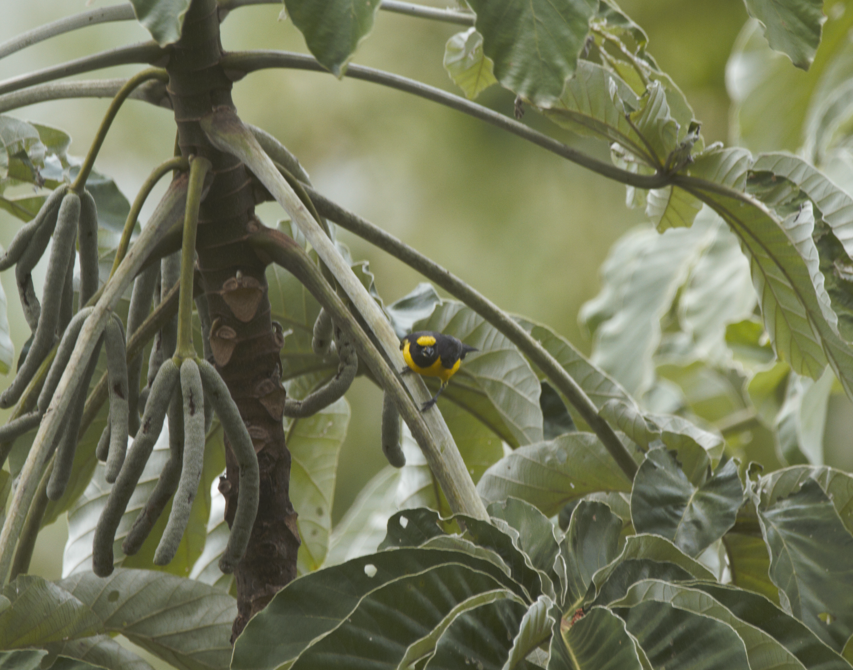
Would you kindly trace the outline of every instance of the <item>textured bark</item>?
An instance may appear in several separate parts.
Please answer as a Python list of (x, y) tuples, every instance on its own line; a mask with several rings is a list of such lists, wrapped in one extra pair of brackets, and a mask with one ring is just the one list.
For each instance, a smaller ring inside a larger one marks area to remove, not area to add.
[[(170, 77), (168, 88), (178, 127), (178, 145), (183, 156), (202, 155), (212, 162), (212, 183), (201, 206), (197, 240), (198, 262), (212, 322), (211, 343), (215, 362), (240, 410), (254, 443), (260, 466), (260, 505), (247, 553), (235, 572), (238, 597), (238, 618), (234, 621), (232, 643), (250, 617), (265, 606), (275, 593), (296, 577), (296, 556), (300, 542), (296, 526), (296, 514), (288, 498), (291, 458), (285, 444), (281, 410), (284, 394), (280, 379), (280, 339), (272, 327), (264, 264), (244, 240), (255, 220), (251, 176), (238, 160), (213, 148), (199, 126), (199, 120), (219, 106), (232, 106), (231, 83), (218, 63), (222, 54), (216, 5), (213, 0), (194, 0), (185, 20), (182, 39), (173, 47), (167, 67)], [(226, 498), (226, 521), (231, 525), (236, 506), (238, 475), (236, 461), (226, 443), (226, 476), (220, 480), (220, 490)]]

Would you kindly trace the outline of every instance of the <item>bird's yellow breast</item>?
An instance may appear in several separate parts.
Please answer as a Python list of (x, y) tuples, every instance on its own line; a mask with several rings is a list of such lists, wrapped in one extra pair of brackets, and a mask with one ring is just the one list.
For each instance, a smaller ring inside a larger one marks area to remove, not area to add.
[(461, 361), (457, 359), (451, 368), (448, 368), (443, 365), (440, 356), (436, 356), (435, 360), (429, 367), (419, 367), (412, 358), (410, 350), (410, 342), (406, 341), (403, 348), (403, 354), (405, 362), (410, 369), (420, 375), (431, 377), (439, 377), (445, 385), (459, 368)]

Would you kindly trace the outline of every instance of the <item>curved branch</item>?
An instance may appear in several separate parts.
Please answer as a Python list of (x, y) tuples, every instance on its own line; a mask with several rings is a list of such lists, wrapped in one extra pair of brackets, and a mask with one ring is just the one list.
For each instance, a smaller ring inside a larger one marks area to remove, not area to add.
[(0, 44), (0, 59), (18, 51), (56, 36), (89, 26), (107, 22), (131, 20), (136, 19), (131, 3), (126, 4), (94, 9), (69, 16), (38, 27), (12, 39)]
[[(81, 80), (69, 82), (54, 82), (30, 87), (0, 96), (0, 113), (42, 102), (64, 99), (89, 98), (113, 98), (129, 79), (125, 78), (113, 78), (102, 80)], [(166, 85), (159, 81), (149, 81), (134, 89), (129, 98), (147, 102), (155, 106), (170, 108), (171, 102), (166, 92)]]
[(166, 50), (153, 41), (149, 41), (128, 46), (116, 48), (54, 66), (46, 68), (0, 82), (0, 95), (40, 84), (75, 75), (115, 66), (130, 64), (144, 64), (155, 65), (166, 54)]
[[(596, 173), (624, 184), (644, 189), (656, 189), (669, 185), (669, 178), (666, 174), (639, 175), (598, 160), (512, 119), (489, 109), (460, 97), (410, 79), (371, 68), (350, 64), (345, 72), (345, 76), (386, 86), (409, 93), (446, 106), (486, 122), (522, 138)], [(228, 53), (221, 60), (222, 67), (245, 74), (258, 70), (272, 68), (297, 69), (328, 73), (326, 69), (310, 56), (282, 51), (252, 51)]]
[(474, 26), (475, 16), (472, 12), (462, 12), (450, 9), (443, 9), (425, 6), (407, 2), (401, 2), (394, 0), (381, 0), (380, 9), (396, 13), (404, 14), (410, 16), (467, 26)]
[[(369, 330), (376, 335), (384, 354), (397, 365), (403, 363), (398, 340), (388, 321), (331, 242), (255, 139), (231, 108), (221, 107), (201, 120), (201, 127), (215, 147), (238, 157), (261, 182), (287, 212), (309, 241), (323, 262), (327, 264), (353, 304), (356, 312), (367, 322)], [(431, 411), (428, 415), (408, 416), (405, 409), (411, 401), (406, 401), (400, 408), (412, 431), (433, 470), (441, 479), (442, 487), (455, 513), (461, 513), (487, 520), (488, 516), (453, 439), (440, 413)], [(385, 388), (402, 389), (400, 382), (390, 371), (387, 379), (383, 373), (384, 367), (380, 366), (375, 371), (379, 374)], [(412, 381), (410, 387), (420, 403), (428, 398), (425, 384), (418, 379)]]
[(598, 410), (583, 390), (550, 353), (514, 320), (488, 299), (444, 268), (373, 224), (344, 209), (306, 185), (305, 188), (320, 214), (399, 259), (466, 304), (504, 335), (541, 369), (552, 383), (563, 393), (599, 438), (621, 469), (632, 481), (637, 470), (637, 464), (610, 425), (598, 414)]

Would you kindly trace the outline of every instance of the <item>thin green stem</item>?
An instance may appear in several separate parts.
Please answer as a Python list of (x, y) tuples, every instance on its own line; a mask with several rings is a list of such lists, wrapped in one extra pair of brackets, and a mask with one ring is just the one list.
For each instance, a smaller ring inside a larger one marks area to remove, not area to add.
[(321, 215), (359, 236), (402, 261), (466, 304), (508, 338), (525, 355), (539, 367), (548, 378), (566, 397), (599, 438), (621, 469), (632, 481), (638, 466), (628, 450), (607, 422), (599, 416), (597, 408), (583, 390), (550, 353), (513, 319), (492, 302), (441, 266), (373, 224), (344, 209), (306, 185), (305, 189)]
[(195, 249), (198, 217), (205, 179), (212, 166), (208, 159), (200, 156), (190, 157), (190, 172), (182, 240), (180, 286), (176, 356), (181, 359), (196, 357), (192, 341), (193, 279), (194, 275)]
[[(0, 113), (47, 101), (83, 98), (113, 98), (127, 81), (127, 78), (114, 78), (102, 80), (77, 80), (69, 82), (52, 82), (31, 87), (0, 96)], [(161, 107), (163, 103), (169, 103), (164, 84), (160, 82), (147, 82), (134, 90), (129, 98), (144, 101)]]
[(133, 8), (130, 2), (122, 5), (117, 5), (89, 10), (42, 25), (5, 42), (0, 45), (0, 59), (18, 51), (56, 36), (89, 26), (107, 22), (131, 20), (135, 19)]
[(8, 79), (0, 83), (0, 95), (23, 89), (28, 87), (110, 67), (131, 64), (153, 64), (161, 60), (166, 54), (166, 50), (153, 41), (116, 48), (64, 63), (57, 66), (53, 66)]
[[(649, 175), (636, 174), (596, 159), (510, 118), (458, 96), (404, 77), (362, 66), (350, 64), (345, 72), (345, 76), (378, 84), (406, 92), (446, 106), (474, 117), (520, 137), (596, 173), (624, 184), (644, 189), (657, 189), (669, 185), (668, 176), (660, 173)], [(327, 70), (314, 59), (305, 55), (281, 51), (252, 51), (226, 54), (220, 62), (225, 69), (246, 73), (262, 69), (275, 68), (298, 69), (329, 74)]]
[(381, 0), (380, 9), (391, 12), (398, 13), (410, 16), (467, 26), (473, 26), (476, 16), (471, 12), (462, 12), (450, 9), (435, 8), (407, 2), (401, 2), (394, 0)]
[(94, 165), (94, 161), (121, 106), (133, 90), (141, 84), (153, 78), (163, 82), (168, 82), (168, 75), (165, 70), (157, 68), (149, 68), (131, 77), (119, 91), (111, 103), (103, 119), (87, 155), (71, 188), (75, 192), (80, 192), (85, 186), (86, 181)]
[(139, 215), (144, 204), (154, 187), (165, 174), (176, 170), (183, 171), (188, 170), (189, 164), (186, 158), (178, 157), (165, 161), (152, 171), (139, 190), (127, 217), (117, 249), (110, 275), (112, 277), (126, 254)]

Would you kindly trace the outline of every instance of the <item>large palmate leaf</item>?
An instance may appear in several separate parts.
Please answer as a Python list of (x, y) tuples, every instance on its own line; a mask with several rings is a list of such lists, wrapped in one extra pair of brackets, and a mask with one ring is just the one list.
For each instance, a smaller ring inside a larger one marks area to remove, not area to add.
[(827, 320), (832, 314), (828, 296), (822, 286), (817, 250), (811, 236), (814, 220), (809, 216), (810, 204), (803, 208), (803, 217), (795, 213), (781, 220), (759, 202), (747, 196), (724, 190), (699, 188), (690, 188), (720, 214), (740, 240), (744, 251), (749, 256), (753, 281), (762, 310), (765, 326), (778, 355), (796, 371), (816, 379), (822, 375), (827, 360), (848, 394), (853, 398), (853, 350), (837, 335), (837, 326)]
[(348, 63), (361, 41), (367, 37), (372, 30), (375, 14), (379, 7), (379, 3), (368, 0), (285, 0), (284, 4), (288, 15), (305, 38), (308, 48), (318, 61), (338, 78), (342, 77)]
[(196, 670), (227, 667), (230, 654), (229, 640), (231, 623), (236, 615), (236, 603), (230, 596), (207, 585), (158, 572), (118, 569), (109, 578), (99, 578), (90, 573), (79, 573), (55, 584), (38, 577), (22, 576), (4, 589), (4, 594), (11, 602), (10, 607), (0, 613), (0, 647), (7, 649), (30, 645), (39, 645), (79, 640), (85, 644), (87, 639), (109, 633), (121, 633), (136, 644), (178, 668)]
[(477, 14), (475, 25), (484, 38), (484, 53), (494, 61), (494, 75), (503, 86), (537, 106), (547, 106), (562, 93), (566, 81), (574, 72), (589, 29), (589, 21), (596, 11), (598, 3), (591, 0), (533, 0), (529, 2), (488, 2), (484, 0), (472, 0), (469, 4)]
[[(516, 599), (515, 591), (520, 590), (495, 563), (457, 551), (401, 548), (357, 559), (304, 577), (291, 583), (276, 595), (269, 606), (251, 620), (235, 644), (232, 668), (270, 668), (295, 662), (294, 667), (330, 667), (356, 655), (370, 663), (399, 663), (407, 653), (408, 646), (432, 634), (431, 645), (435, 644), (440, 633), (455, 616), (466, 610), (495, 600)], [(400, 602), (407, 602), (406, 617), (400, 617)]]
[(419, 321), (414, 326), (415, 330), (437, 331), (457, 338), (480, 351), (469, 355), (442, 395), (469, 411), (503, 440), (515, 447), (542, 440), (542, 412), (539, 404), (540, 384), (528, 363), (509, 340), (470, 308), (460, 303), (446, 301), (436, 307), (428, 319)]
[(331, 516), (339, 453), (345, 437), (350, 416), (349, 404), (342, 398), (308, 418), (293, 420), (286, 431), (286, 442), (292, 457), (291, 476), (291, 501), (298, 515), (297, 523), (302, 542), (299, 549), (297, 567), (301, 573), (316, 570), (324, 563), (328, 549), (331, 530)]
[(711, 473), (708, 460), (683, 468), (670, 450), (658, 448), (649, 451), (635, 478), (631, 500), (632, 520), (637, 531), (656, 534), (671, 540), (688, 555), (696, 557), (712, 543), (722, 537), (734, 524), (737, 512), (742, 503), (743, 493), (735, 461), (723, 460), (717, 470)]
[(849, 607), (853, 593), (853, 569), (848, 558), (853, 552), (853, 537), (844, 526), (831, 501), (815, 480), (806, 478), (799, 490), (768, 505), (758, 504), (758, 517), (771, 557), (769, 573), (774, 584), (779, 587), (783, 605), (808, 626), (827, 644), (840, 652), (853, 632), (853, 615)]
[(626, 623), (610, 610), (596, 607), (572, 625), (562, 636), (567, 649), (580, 668), (618, 668), (622, 670), (641, 670), (644, 666), (639, 656), (640, 652), (634, 644), (633, 637), (626, 628)]
[(826, 19), (822, 10), (824, 0), (744, 0), (750, 15), (759, 20), (764, 25), (764, 33), (771, 48), (786, 54), (797, 67), (807, 70), (812, 62), (821, 38), (821, 26)]
[(493, 465), (485, 472), (478, 485), (478, 491), (485, 501), (500, 501), (512, 496), (530, 502), (547, 516), (554, 515), (568, 502), (594, 492), (628, 492), (631, 488), (631, 482), (609, 455), (597, 437), (589, 433), (570, 433), (553, 440), (519, 448)]

